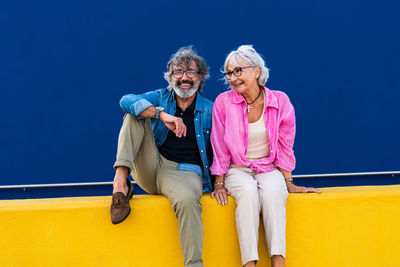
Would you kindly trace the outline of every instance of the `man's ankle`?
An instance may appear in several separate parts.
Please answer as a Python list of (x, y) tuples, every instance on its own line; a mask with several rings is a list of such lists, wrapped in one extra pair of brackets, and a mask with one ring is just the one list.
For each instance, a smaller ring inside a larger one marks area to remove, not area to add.
[(121, 192), (125, 195), (126, 195), (128, 191), (128, 187), (126, 181), (126, 177), (122, 176), (116, 176), (114, 177), (113, 188), (113, 193), (120, 192)]

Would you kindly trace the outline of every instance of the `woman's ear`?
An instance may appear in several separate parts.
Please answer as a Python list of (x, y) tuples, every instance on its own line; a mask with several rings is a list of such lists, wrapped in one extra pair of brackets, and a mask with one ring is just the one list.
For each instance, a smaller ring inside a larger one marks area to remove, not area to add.
[(257, 67), (256, 70), (256, 78), (258, 79), (260, 76), (261, 72), (261, 68), (259, 67)]

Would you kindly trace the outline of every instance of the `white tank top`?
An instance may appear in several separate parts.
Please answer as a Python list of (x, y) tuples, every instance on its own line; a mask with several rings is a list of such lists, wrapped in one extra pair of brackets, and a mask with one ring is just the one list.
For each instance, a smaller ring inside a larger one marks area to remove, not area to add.
[(270, 152), (270, 146), (268, 136), (266, 130), (265, 124), (264, 113), (265, 105), (260, 117), (257, 121), (252, 123), (248, 123), (249, 131), (248, 135), (249, 139), (246, 157), (249, 161), (252, 161), (266, 157), (268, 157)]

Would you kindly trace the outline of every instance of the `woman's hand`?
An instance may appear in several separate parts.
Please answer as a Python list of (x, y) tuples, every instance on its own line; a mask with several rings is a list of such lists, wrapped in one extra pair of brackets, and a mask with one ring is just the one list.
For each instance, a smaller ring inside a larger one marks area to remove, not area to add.
[(310, 187), (298, 186), (295, 185), (291, 182), (293, 181), (291, 172), (278, 168), (279, 170), (283, 175), (285, 179), (287, 188), (290, 193), (320, 193), (323, 191), (318, 189)]
[(322, 191), (322, 190), (310, 187), (298, 186), (297, 186), (292, 183), (287, 183), (287, 188), (290, 193), (321, 193)]
[(228, 202), (227, 196), (232, 194), (223, 186), (225, 185), (216, 185), (214, 186), (214, 190), (211, 194), (211, 198), (214, 198), (214, 195), (219, 204), (223, 205), (223, 206), (227, 204)]

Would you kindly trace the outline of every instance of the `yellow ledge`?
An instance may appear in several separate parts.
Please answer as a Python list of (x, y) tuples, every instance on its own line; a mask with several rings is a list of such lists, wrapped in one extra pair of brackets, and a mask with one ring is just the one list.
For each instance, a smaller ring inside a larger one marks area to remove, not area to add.
[[(178, 236), (177, 221), (168, 200), (161, 196), (137, 195), (131, 201), (132, 212), (128, 219), (119, 225), (111, 225), (109, 211), (111, 197), (90, 197), (0, 201), (0, 266), (104, 266), (165, 267), (183, 266)], [(323, 194), (290, 194), (287, 205), (287, 266), (300, 267), (333, 267), (400, 266), (400, 184), (391, 186), (376, 186), (325, 188)], [(231, 197), (226, 207), (219, 206), (207, 193), (202, 197), (204, 229), (204, 247), (203, 258), (205, 267), (241, 266), (240, 253), (236, 232), (234, 214), (236, 205)], [(260, 260), (259, 266), (270, 266), (263, 231), (261, 227), (259, 248)]]

